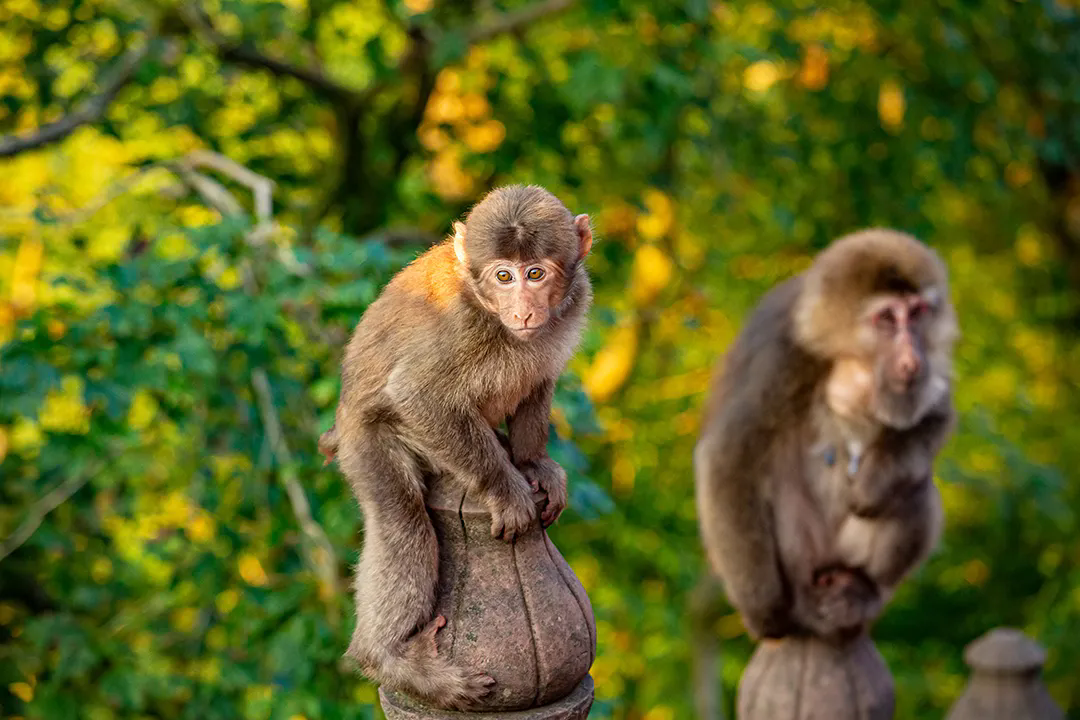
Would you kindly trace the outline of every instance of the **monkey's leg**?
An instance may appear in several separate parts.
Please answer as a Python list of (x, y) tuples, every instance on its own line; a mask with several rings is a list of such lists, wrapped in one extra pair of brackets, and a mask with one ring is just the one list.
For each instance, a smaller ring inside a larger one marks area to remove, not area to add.
[(844, 520), (837, 535), (837, 548), (846, 562), (856, 562), (884, 592), (890, 591), (927, 557), (940, 539), (943, 525), (943, 513), (939, 491), (932, 481), (927, 480), (920, 491), (910, 496), (888, 516), (871, 520), (851, 515)]
[(421, 473), (413, 458), (390, 430), (371, 431), (357, 443), (339, 446), (339, 461), (361, 503), (365, 518), (365, 541), (355, 580), (356, 627), (347, 654), (357, 660), (369, 678), (390, 688), (400, 689), (419, 695), (440, 706), (464, 709), (489, 693), (494, 681), (488, 676), (453, 665), (437, 653), (436, 632), (446, 623), (442, 617), (433, 618), (438, 578), (438, 546), (435, 532), (425, 506)]

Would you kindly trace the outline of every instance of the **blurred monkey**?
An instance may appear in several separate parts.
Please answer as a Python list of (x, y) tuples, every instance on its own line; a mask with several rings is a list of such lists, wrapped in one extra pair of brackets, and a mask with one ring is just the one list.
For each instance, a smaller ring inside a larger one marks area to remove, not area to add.
[(871, 229), (844, 236), (825, 249), (807, 271), (777, 286), (762, 299), (734, 344), (710, 394), (703, 427), (695, 452), (695, 470), (701, 532), (709, 560), (750, 632), (759, 638), (805, 633), (838, 640), (857, 633), (875, 619), (898, 582), (923, 561), (939, 539), (942, 523), (941, 498), (932, 480), (932, 465), (955, 424), (951, 396), (951, 352), (957, 333), (956, 317), (947, 295), (947, 271), (937, 255), (911, 236), (888, 229)]

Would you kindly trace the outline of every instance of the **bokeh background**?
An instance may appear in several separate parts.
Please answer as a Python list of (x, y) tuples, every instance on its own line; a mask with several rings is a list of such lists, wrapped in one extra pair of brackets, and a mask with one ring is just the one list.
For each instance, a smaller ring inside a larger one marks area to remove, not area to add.
[(594, 718), (661, 720), (693, 717), (695, 700), (730, 710), (735, 684), (751, 648), (738, 619), (705, 577), (693, 503), (691, 454), (710, 371), (763, 291), (799, 270), (834, 236), (871, 224), (895, 225), (930, 242), (948, 261), (964, 333), (956, 361), (960, 425), (938, 468), (949, 520), (942, 548), (898, 595), (874, 633), (898, 681), (898, 718), (941, 718), (966, 681), (962, 646), (995, 625), (1019, 626), (1048, 648), (1047, 681), (1059, 702), (1080, 718), (1080, 415), (1080, 6), (1073, 0), (754, 2), (632, 0), (0, 0), (0, 715), (25, 718), (377, 718), (374, 688), (339, 664), (353, 622), (346, 583), (362, 537), (362, 520), (337, 470), (321, 468), (315, 439), (332, 421), (340, 350), (351, 327), (391, 274), (434, 241), (490, 186), (512, 182), (538, 182), (593, 219), (598, 238), (589, 264), (598, 298), (582, 348), (560, 386), (552, 452), (570, 471), (573, 507), (550, 533), (589, 590), (599, 629)]

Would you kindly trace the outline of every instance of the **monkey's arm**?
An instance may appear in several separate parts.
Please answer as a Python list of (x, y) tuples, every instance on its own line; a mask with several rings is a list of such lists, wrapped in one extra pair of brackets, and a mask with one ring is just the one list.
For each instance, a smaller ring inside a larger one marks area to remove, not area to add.
[[(429, 461), (438, 467), (449, 471), (486, 504), (493, 517), (492, 534), (510, 540), (526, 531), (536, 516), (536, 509), (528, 482), (515, 467), (495, 432), (474, 407), (459, 407), (451, 395), (442, 389), (425, 386), (417, 375), (408, 376), (403, 374), (392, 381), (386, 394), (410, 431), (411, 439), (422, 448)], [(404, 392), (404, 388), (413, 388), (413, 393)], [(420, 377), (435, 377), (428, 372)]]
[(739, 446), (750, 437), (721, 422), (708, 427), (695, 448), (694, 457), (697, 496), (703, 542), (711, 565), (721, 578), (728, 598), (739, 611), (750, 633), (757, 637), (782, 637), (791, 630), (789, 592), (781, 571), (770, 506), (761, 489), (763, 478), (757, 476), (751, 463), (742, 467)]
[(950, 391), (946, 391), (918, 424), (907, 430), (886, 429), (870, 448), (852, 479), (850, 488), (849, 507), (854, 515), (870, 518), (886, 515), (906, 502), (912, 494), (921, 492), (924, 485), (931, 481), (934, 460), (943, 447), (955, 424), (955, 418)]
[(546, 506), (542, 514), (542, 521), (546, 527), (555, 521), (567, 505), (567, 479), (565, 471), (547, 455), (547, 444), (549, 435), (550, 413), (555, 384), (554, 380), (546, 380), (532, 390), (508, 420), (509, 439), (513, 463), (531, 484), (533, 490), (543, 490), (547, 496)]

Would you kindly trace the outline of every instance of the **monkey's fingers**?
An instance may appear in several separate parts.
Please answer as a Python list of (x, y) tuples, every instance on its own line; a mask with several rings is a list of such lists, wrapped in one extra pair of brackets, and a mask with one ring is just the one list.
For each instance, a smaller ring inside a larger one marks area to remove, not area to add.
[(465, 712), (476, 709), (477, 703), (492, 694), (496, 681), (490, 676), (480, 673), (467, 676), (463, 679), (454, 699), (446, 703), (451, 709)]

